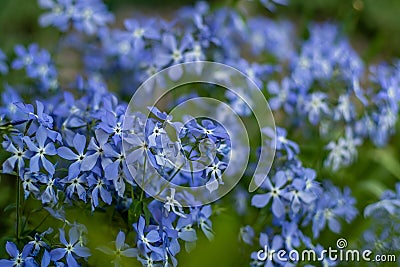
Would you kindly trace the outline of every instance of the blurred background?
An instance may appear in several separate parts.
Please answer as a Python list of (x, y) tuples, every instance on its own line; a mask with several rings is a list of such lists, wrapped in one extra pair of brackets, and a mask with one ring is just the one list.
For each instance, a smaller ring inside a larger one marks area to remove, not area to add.
[[(279, 6), (275, 13), (270, 13), (266, 8), (253, 8), (252, 15), (259, 13), (270, 18), (286, 18), (294, 21), (299, 34), (305, 38), (307, 33), (306, 29), (311, 21), (327, 21), (339, 23), (343, 31), (349, 38), (353, 46), (367, 63), (376, 63), (400, 58), (400, 0), (315, 0), (311, 1), (291, 0), (289, 6)], [(357, 201), (357, 206), (360, 212), (367, 205), (376, 201), (383, 190), (387, 188), (392, 188), (396, 181), (400, 181), (400, 135), (391, 138), (389, 146), (384, 149), (378, 149), (368, 142), (360, 149), (358, 161), (349, 167), (342, 169), (334, 175), (321, 168), (322, 163), (320, 157), (324, 144), (315, 144), (311, 147), (301, 146), (301, 156), (306, 165), (316, 169), (319, 177), (331, 177), (335, 184), (342, 186), (350, 186)], [(211, 243), (200, 233), (196, 249), (189, 254), (183, 251), (178, 256), (179, 266), (247, 266), (249, 258), (243, 258), (243, 255), (250, 255), (251, 251), (237, 240), (240, 227), (247, 224), (251, 225), (257, 220), (256, 213), (250, 213), (246, 218), (238, 217), (234, 211), (235, 203), (224, 201), (213, 206), (216, 215), (212, 219), (216, 239)], [(42, 12), (35, 0), (0, 0), (0, 46), (8, 56), (12, 56), (14, 44), (26, 44), (37, 42), (41, 47), (51, 49), (59, 36), (58, 30), (50, 27), (40, 28), (37, 21)], [(169, 19), (177, 8), (196, 2), (180, 0), (105, 0), (109, 8), (116, 16), (118, 26), (125, 18), (140, 15), (160, 16)], [(15, 185), (9, 177), (2, 175), (0, 182), (0, 258), (5, 257), (4, 244), (10, 237), (15, 219), (15, 213), (9, 203), (15, 202)], [(100, 223), (107, 220), (107, 214), (96, 214), (92, 216), (89, 211), (85, 214), (73, 212), (69, 216), (72, 222), (75, 218), (93, 228), (91, 240), (106, 243), (113, 239), (108, 228)], [(341, 234), (355, 244), (370, 222), (360, 214), (350, 225), (345, 225)], [(207, 1), (215, 8), (227, 5), (246, 5), (246, 1), (233, 1)], [(329, 246), (335, 243), (339, 236), (329, 232), (320, 238), (322, 244)], [(25, 210), (40, 209), (40, 203), (26, 203)], [(92, 266), (102, 266), (101, 258), (93, 259)], [(14, 74), (6, 80), (11, 83), (13, 79), (18, 80), (18, 76)], [(231, 192), (225, 199), (235, 199)], [(4, 158), (4, 153), (0, 153), (0, 163)], [(39, 213), (36, 221), (41, 222)], [(6, 82), (0, 77), (0, 84)], [(69, 75), (61, 72), (60, 75)], [(244, 252), (239, 254), (238, 250)]]
[[(266, 8), (258, 8), (254, 11), (270, 17), (285, 17), (297, 22), (299, 29), (306, 27), (309, 21), (327, 21), (340, 22), (346, 32), (351, 38), (357, 49), (366, 60), (374, 60), (387, 59), (400, 56), (400, 1), (394, 0), (382, 0), (378, 2), (374, 0), (315, 0), (311, 1), (291, 0), (289, 6), (278, 6), (277, 12), (271, 14)], [(50, 28), (40, 28), (37, 22), (37, 18), (41, 12), (36, 1), (14, 0), (1, 0), (0, 5), (0, 45), (7, 52), (11, 52), (14, 44), (19, 43), (26, 44), (36, 40), (42, 47), (51, 46), (53, 40), (58, 38), (57, 30)], [(167, 1), (159, 0), (104, 0), (110, 10), (117, 15), (117, 20), (121, 21), (126, 17), (136, 14), (149, 14), (166, 17), (179, 7), (195, 3), (195, 1), (181, 0), (171, 0)], [(224, 1), (207, 1), (214, 7), (236, 4), (235, 2), (242, 4), (253, 0), (240, 1), (230, 0)]]

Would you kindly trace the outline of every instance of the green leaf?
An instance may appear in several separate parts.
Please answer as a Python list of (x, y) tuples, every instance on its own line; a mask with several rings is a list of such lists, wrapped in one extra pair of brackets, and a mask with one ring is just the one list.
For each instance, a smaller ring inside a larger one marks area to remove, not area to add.
[(134, 200), (130, 207), (128, 211), (128, 223), (131, 225), (137, 222), (142, 213), (143, 208), (143, 204), (142, 202), (138, 200)]
[(384, 184), (383, 184), (379, 181), (374, 179), (371, 179), (364, 181), (358, 185), (360, 189), (361, 189), (366, 192), (368, 192), (372, 194), (378, 199), (385, 190), (387, 190), (387, 189)]
[(148, 210), (148, 205), (146, 205), (148, 204), (144, 205), (143, 214), (144, 212), (144, 217), (146, 222), (150, 222), (150, 220), (152, 216), (152, 215), (149, 209)]
[(386, 150), (375, 150), (372, 155), (372, 157), (376, 162), (380, 164), (384, 167), (397, 178), (400, 180), (400, 164), (397, 160), (392, 151), (388, 149), (384, 149)]
[(3, 211), (6, 212), (13, 210), (17, 209), (16, 208), (16, 204), (14, 203), (10, 204), (9, 205), (5, 207)]

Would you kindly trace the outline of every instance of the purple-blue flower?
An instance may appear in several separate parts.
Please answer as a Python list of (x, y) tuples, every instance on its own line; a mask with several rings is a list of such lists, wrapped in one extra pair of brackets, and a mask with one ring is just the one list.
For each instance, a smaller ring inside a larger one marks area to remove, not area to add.
[(67, 241), (65, 237), (65, 233), (64, 229), (59, 229), (60, 241), (63, 247), (54, 249), (50, 252), (51, 260), (56, 262), (65, 257), (67, 262), (68, 266), (74, 267), (75, 266), (79, 266), (77, 259), (82, 258), (88, 258), (91, 254), (89, 249), (83, 246), (79, 240), (79, 231), (74, 227), (69, 230), (69, 241)]
[(25, 142), (27, 146), (29, 151), (34, 154), (29, 158), (30, 164), (30, 170), (34, 172), (38, 172), (42, 166), (47, 170), (50, 175), (54, 174), (55, 170), (54, 165), (44, 156), (47, 155), (52, 156), (57, 154), (57, 152), (53, 142), (50, 140), (48, 140), (48, 133), (46, 129), (41, 125), (36, 132), (35, 143), (27, 136), (23, 137), (23, 141)]
[(91, 166), (93, 159), (87, 159), (85, 151), (86, 145), (86, 137), (78, 133), (73, 137), (73, 146), (76, 151), (77, 152), (73, 152), (69, 147), (64, 146), (57, 149), (58, 155), (63, 158), (74, 162), (69, 166), (68, 173), (68, 179), (72, 179), (78, 176), (83, 167), (85, 170), (86, 164)]
[(109, 190), (107, 180), (104, 179), (100, 177), (95, 178), (93, 174), (88, 175), (88, 183), (90, 187), (93, 187), (91, 195), (92, 205), (92, 209), (93, 209), (99, 205), (99, 195), (104, 202), (110, 205), (112, 201), (112, 196), (110, 192), (107, 190)]
[(137, 246), (140, 252), (148, 254), (146, 253), (154, 252), (162, 256), (164, 255), (163, 250), (159, 247), (154, 244), (159, 241), (160, 241), (161, 237), (157, 231), (153, 229), (153, 230), (146, 228), (145, 223), (145, 219), (142, 217), (140, 217), (138, 222), (132, 225), (137, 234)]
[(7, 74), (8, 70), (8, 66), (6, 62), (5, 62), (7, 58), (6, 57), (6, 56), (2, 50), (0, 48), (0, 74)]
[(119, 232), (114, 243), (115, 243), (115, 249), (111, 249), (108, 247), (100, 247), (97, 249), (108, 255), (111, 255), (115, 257), (112, 261), (112, 264), (113, 262), (115, 266), (122, 266), (120, 260), (121, 262), (121, 257), (125, 257), (132, 258), (137, 257), (139, 251), (135, 248), (131, 248), (128, 244), (125, 243), (125, 234), (123, 231), (119, 231)]
[(268, 193), (254, 195), (251, 201), (252, 205), (258, 208), (262, 208), (266, 206), (272, 198), (272, 212), (276, 217), (281, 218), (285, 213), (285, 206), (283, 202), (283, 199), (287, 191), (285, 187), (284, 187), (287, 182), (287, 177), (284, 171), (278, 171), (273, 177), (273, 185), (268, 177), (260, 187), (268, 191)]
[(19, 136), (11, 137), (11, 139), (10, 139), (6, 136), (5, 135), (5, 139), (2, 144), (3, 148), (7, 151), (11, 153), (13, 155), (6, 160), (5, 160), (2, 166), (4, 174), (5, 173), (12, 173), (17, 165), (18, 174), (20, 175), (22, 174), (25, 166), (25, 159), (26, 159), (30, 157), (29, 152), (26, 151), (24, 146), (23, 139)]
[(12, 242), (7, 242), (6, 245), (6, 252), (13, 258), (9, 260), (3, 259), (0, 260), (0, 266), (5, 267), (33, 267), (37, 265), (35, 265), (33, 257), (30, 257), (30, 254), (33, 248), (33, 244), (28, 244), (24, 246), (22, 252), (19, 251), (16, 245)]

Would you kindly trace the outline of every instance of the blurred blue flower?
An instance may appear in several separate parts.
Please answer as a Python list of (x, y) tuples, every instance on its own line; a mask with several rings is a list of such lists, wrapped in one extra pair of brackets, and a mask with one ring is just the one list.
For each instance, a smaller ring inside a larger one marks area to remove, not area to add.
[(138, 253), (137, 249), (136, 248), (132, 248), (127, 244), (125, 242), (125, 234), (123, 231), (119, 231), (119, 232), (114, 243), (115, 243), (115, 248), (114, 250), (109, 248), (110, 247), (100, 247), (97, 249), (108, 255), (111, 255), (115, 257), (112, 261), (113, 264), (114, 262), (114, 266), (122, 266), (121, 263), (121, 257), (126, 257), (130, 258), (137, 257)]
[(265, 180), (261, 187), (269, 192), (262, 194), (257, 194), (253, 196), (251, 201), (252, 205), (258, 208), (262, 208), (266, 206), (272, 198), (272, 212), (276, 217), (280, 218), (284, 215), (285, 211), (285, 207), (282, 200), (286, 192), (286, 188), (284, 187), (287, 181), (287, 175), (282, 171), (278, 171), (273, 177), (273, 181), (275, 185), (272, 184), (269, 178), (265, 179)]
[(276, 9), (276, 5), (286, 5), (288, 4), (288, 0), (260, 0), (260, 1), (269, 11), (274, 12)]
[(7, 59), (6, 56), (2, 50), (0, 48), (0, 74), (7, 74), (8, 72), (8, 66), (6, 62)]

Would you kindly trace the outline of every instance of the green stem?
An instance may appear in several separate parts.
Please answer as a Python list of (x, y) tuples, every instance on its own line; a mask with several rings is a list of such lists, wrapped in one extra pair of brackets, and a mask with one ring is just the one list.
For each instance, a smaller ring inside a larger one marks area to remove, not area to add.
[(190, 161), (190, 157), (192, 153), (197, 146), (203, 138), (200, 136), (199, 137), (195, 137), (195, 139), (196, 139), (194, 144), (188, 154), (188, 157), (187, 157)]
[(170, 181), (179, 173), (181, 169), (184, 165), (183, 163), (173, 174), (173, 175), (170, 176), (168, 181)]
[(26, 126), (25, 127), (24, 134), (22, 135), (26, 136), (29, 129), (33, 121), (32, 119), (28, 121)]
[(134, 188), (132, 184), (131, 187), (131, 196), (133, 202), (134, 196)]
[[(188, 154), (187, 158), (189, 159), (191, 167), (192, 168), (191, 158), (190, 157), (192, 153), (196, 147), (200, 142), (201, 139), (202, 141), (202, 137), (195, 137), (196, 140), (194, 145), (192, 147)], [(184, 165), (184, 163), (169, 177), (168, 181), (171, 181), (181, 170), (181, 169)], [(161, 194), (161, 192), (165, 189), (168, 184), (165, 184), (160, 190), (157, 196)], [(193, 174), (193, 172), (191, 172), (192, 176), (192, 179), (194, 179)]]
[(45, 221), (50, 215), (51, 214), (47, 214), (42, 220), (32, 231), (33, 232), (35, 232)]
[[(185, 165), (183, 163), (173, 174), (171, 177), (170, 176), (168, 180), (169, 182), (180, 172), (181, 168)], [(164, 190), (168, 185), (167, 183), (163, 185), (160, 189), (156, 196), (159, 196)]]
[(19, 242), (20, 234), (19, 236), (20, 226), (20, 199), (21, 179), (19, 175), (17, 175), (17, 186), (16, 203), (16, 232), (17, 242)]
[(147, 154), (144, 159), (144, 165), (143, 174), (142, 183), (141, 190), (142, 188), (140, 199), (140, 203), (143, 199), (144, 195), (144, 184), (146, 172), (147, 158)]

